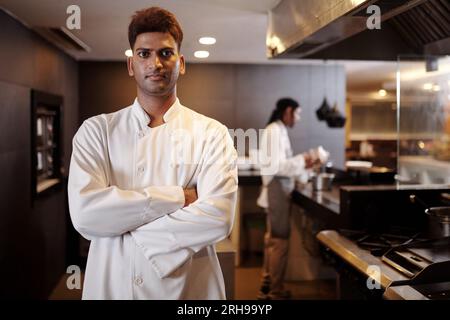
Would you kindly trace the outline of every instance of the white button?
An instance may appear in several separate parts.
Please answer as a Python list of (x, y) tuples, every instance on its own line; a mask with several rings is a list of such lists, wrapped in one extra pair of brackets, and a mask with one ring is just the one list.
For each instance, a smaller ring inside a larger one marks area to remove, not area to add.
[(136, 283), (134, 284), (138, 286), (142, 285), (143, 281), (143, 279), (139, 277), (136, 277), (134, 283)]
[(146, 135), (145, 134), (143, 131), (140, 131), (138, 135), (140, 137), (138, 138), (142, 138)]
[(138, 167), (138, 173), (141, 174), (145, 171), (145, 168), (143, 167)]

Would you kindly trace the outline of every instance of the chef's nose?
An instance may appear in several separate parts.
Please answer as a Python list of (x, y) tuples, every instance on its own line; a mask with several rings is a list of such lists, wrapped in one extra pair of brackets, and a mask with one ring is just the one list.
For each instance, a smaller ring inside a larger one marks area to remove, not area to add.
[(161, 60), (158, 54), (154, 52), (148, 60), (148, 67), (154, 69), (158, 69), (162, 68), (162, 65)]

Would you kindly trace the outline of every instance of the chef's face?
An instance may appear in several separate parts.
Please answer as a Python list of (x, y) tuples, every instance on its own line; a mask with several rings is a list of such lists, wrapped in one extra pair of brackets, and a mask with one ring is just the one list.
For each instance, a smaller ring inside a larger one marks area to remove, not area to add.
[(300, 113), (301, 115), (301, 109), (302, 108), (298, 107), (293, 110), (294, 124), (298, 122), (301, 118)]
[(184, 57), (179, 53), (177, 44), (170, 33), (154, 32), (147, 32), (138, 35), (133, 49), (133, 56), (127, 59), (128, 71), (130, 76), (134, 76), (139, 90), (143, 93), (150, 96), (166, 96), (175, 92), (176, 84), (179, 74), (184, 74), (185, 70), (185, 64)]
[(294, 107), (289, 107), (285, 110), (284, 119), (284, 123), (289, 127), (293, 127), (300, 119), (301, 108), (300, 107), (292, 108)]

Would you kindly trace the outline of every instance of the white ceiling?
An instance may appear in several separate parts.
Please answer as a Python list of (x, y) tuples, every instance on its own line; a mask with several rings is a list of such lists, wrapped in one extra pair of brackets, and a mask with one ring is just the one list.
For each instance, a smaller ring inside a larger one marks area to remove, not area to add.
[(91, 48), (91, 52), (76, 52), (73, 57), (83, 60), (121, 60), (125, 59), (124, 52), (128, 47), (127, 31), (131, 16), (140, 9), (152, 6), (160, 6), (174, 13), (182, 26), (184, 33), (184, 40), (182, 46), (182, 52), (189, 62), (199, 62), (193, 55), (194, 51), (207, 48), (197, 42), (200, 36), (214, 36), (218, 42), (213, 46), (207, 46), (210, 53), (209, 62), (221, 62), (254, 63), (266, 61), (265, 50), (265, 38), (267, 19), (267, 12), (280, 1), (277, 0), (125, 0), (0, 0), (0, 5), (31, 27), (40, 26), (54, 27), (65, 26), (68, 15), (65, 11), (70, 4), (77, 4), (81, 10), (81, 30), (70, 30), (75, 35)]
[[(128, 48), (127, 30), (132, 14), (140, 9), (152, 6), (160, 6), (173, 12), (177, 17), (184, 31), (184, 39), (181, 50), (188, 62), (215, 63), (281, 63), (304, 64), (322, 64), (324, 61), (312, 60), (267, 60), (265, 53), (265, 42), (267, 23), (267, 12), (281, 0), (38, 0), (0, 0), (0, 6), (11, 13), (30, 28), (38, 26), (54, 27), (65, 26), (68, 15), (65, 11), (70, 4), (77, 4), (81, 10), (81, 30), (71, 30), (74, 34), (91, 48), (91, 52), (79, 52), (72, 55), (79, 60), (94, 60), (101, 61), (125, 59), (124, 51)], [(338, 63), (344, 64), (347, 71), (347, 89), (352, 90), (362, 90), (381, 87), (383, 82), (395, 79), (396, 62), (328, 61), (328, 64)], [(212, 46), (205, 46), (198, 43), (198, 38), (202, 36), (214, 36), (218, 42)], [(210, 57), (201, 61), (193, 56), (194, 51), (207, 48), (210, 52)]]

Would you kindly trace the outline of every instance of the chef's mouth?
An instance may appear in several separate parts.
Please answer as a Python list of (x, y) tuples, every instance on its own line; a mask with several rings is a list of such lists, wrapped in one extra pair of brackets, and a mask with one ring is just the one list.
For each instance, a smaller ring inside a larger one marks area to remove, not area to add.
[(145, 79), (156, 80), (162, 80), (166, 77), (162, 74), (149, 74), (151, 75), (147, 75), (146, 74)]

